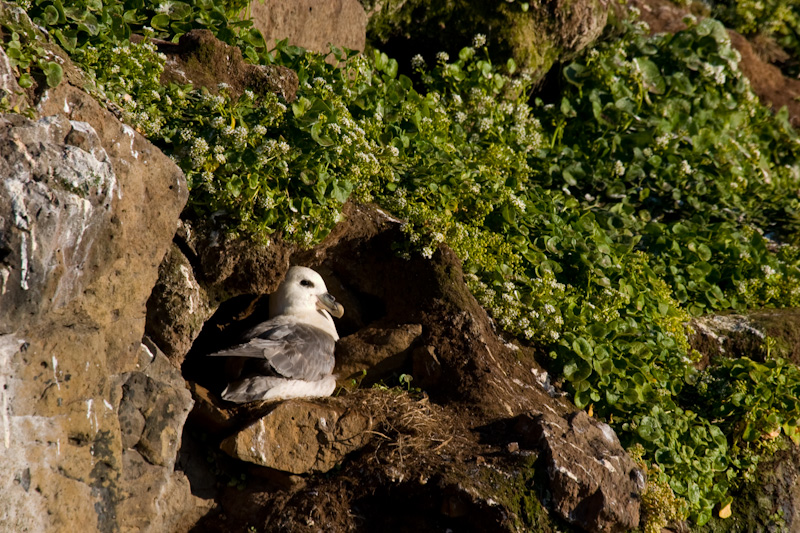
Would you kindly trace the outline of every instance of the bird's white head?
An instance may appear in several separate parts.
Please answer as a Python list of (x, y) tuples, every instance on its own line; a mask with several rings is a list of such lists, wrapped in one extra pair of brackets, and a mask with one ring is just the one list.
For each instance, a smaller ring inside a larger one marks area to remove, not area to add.
[(292, 315), (319, 326), (326, 325), (325, 329), (335, 331), (331, 315), (339, 318), (344, 314), (344, 308), (329, 292), (323, 279), (319, 274), (310, 268), (299, 266), (293, 266), (288, 271), (285, 278), (276, 291), (270, 298), (270, 315), (274, 317), (278, 315)]

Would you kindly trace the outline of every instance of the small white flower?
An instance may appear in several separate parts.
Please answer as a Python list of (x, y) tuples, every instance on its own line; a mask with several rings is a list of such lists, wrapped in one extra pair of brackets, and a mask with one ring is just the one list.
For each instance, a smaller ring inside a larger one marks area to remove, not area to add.
[(625, 173), (625, 169), (624, 165), (620, 160), (616, 160), (614, 164), (614, 175), (622, 177)]
[(209, 148), (208, 144), (205, 139), (201, 138), (197, 138), (194, 142), (191, 150), (200, 154), (206, 154)]
[(436, 56), (437, 60), (442, 63), (446, 63), (449, 59), (449, 55), (447, 52), (441, 51), (436, 54)]
[(670, 140), (670, 138), (669, 134), (666, 134), (656, 137), (655, 142), (657, 148), (662, 149), (666, 148), (669, 144)]
[(424, 67), (426, 63), (424, 59), (420, 54), (416, 54), (416, 55), (412, 57), (411, 62), (412, 68), (420, 68)]
[(475, 48), (479, 48), (483, 47), (486, 43), (486, 36), (483, 34), (479, 33), (475, 35), (473, 39), (473, 43), (472, 43)]

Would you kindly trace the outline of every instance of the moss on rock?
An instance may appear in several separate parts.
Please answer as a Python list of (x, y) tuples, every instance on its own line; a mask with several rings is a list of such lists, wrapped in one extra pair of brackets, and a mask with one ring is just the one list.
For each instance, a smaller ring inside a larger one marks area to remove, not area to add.
[(558, 61), (569, 60), (599, 37), (607, 23), (608, 5), (598, 0), (558, 0), (541, 3), (531, 3), (529, 8), (523, 11), (519, 4), (493, 4), (471, 0), (451, 0), (433, 4), (420, 0), (393, 0), (371, 2), (364, 0), (364, 4), (370, 18), (367, 30), (369, 42), (374, 46), (387, 49), (398, 59), (408, 59), (415, 54), (441, 50), (452, 54), (471, 43), (473, 36), (479, 33), (487, 35), (491, 54), (496, 57), (512, 57), (520, 67), (529, 69), (536, 78), (541, 77)]

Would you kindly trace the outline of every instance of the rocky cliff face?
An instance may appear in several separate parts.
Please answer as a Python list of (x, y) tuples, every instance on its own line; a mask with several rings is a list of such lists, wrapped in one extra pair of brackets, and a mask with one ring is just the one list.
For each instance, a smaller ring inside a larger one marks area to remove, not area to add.
[[(173, 163), (135, 131), (119, 121), (83, 91), (67, 82), (28, 103), (36, 111), (33, 120), (15, 114), (0, 115), (0, 176), (0, 367), (2, 419), (2, 522), (6, 531), (62, 531), (67, 523), (71, 529), (90, 531), (140, 530), (130, 509), (152, 512), (146, 523), (158, 532), (195, 510), (186, 478), (171, 469), (180, 441), (180, 430), (163, 433), (163, 418), (173, 417), (180, 427), (192, 404), (181, 379), (168, 379), (162, 371), (154, 372), (160, 357), (142, 345), (146, 301), (157, 278), (158, 266), (170, 242), (188, 193), (183, 175)], [(145, 423), (142, 438), (135, 442), (123, 434), (120, 415), (136, 394), (147, 394), (149, 404), (167, 403), (160, 408), (141, 405), (139, 412)], [(157, 510), (171, 505), (182, 499), (175, 513), (163, 516)], [(142, 490), (146, 483), (154, 490), (148, 496)]]
[[(0, 48), (0, 87), (15, 95), (18, 110), (29, 108), (31, 119), (18, 114), (0, 115), (0, 464), (0, 531), (153, 531), (403, 531), (626, 531), (638, 526), (644, 477), (609, 427), (576, 408), (535, 361), (533, 350), (504, 338), (467, 289), (458, 259), (442, 246), (430, 260), (398, 258), (391, 245), (401, 237), (400, 221), (374, 207), (348, 203), (342, 221), (321, 245), (305, 251), (276, 239), (269, 245), (228, 237), (202, 221), (179, 218), (188, 194), (184, 176), (169, 158), (85, 93), (79, 72), (72, 72), (59, 87), (21, 97)], [(331, 399), (232, 406), (218, 399), (226, 370), (205, 358), (255, 321), (263, 320), (267, 302), (291, 263), (317, 268), (348, 312), (338, 325), (337, 367), (340, 389)], [(255, 84), (291, 100), (297, 83), (294, 73), (278, 69), (256, 70), (207, 34), (194, 33), (177, 45), (160, 43), (172, 66), (165, 74), (203, 85), (225, 81), (240, 89)], [(759, 324), (723, 331), (733, 320), (697, 323), (696, 347), (712, 358), (735, 342), (744, 345), (763, 330), (785, 340), (797, 361), (795, 315), (754, 317)], [(797, 453), (779, 456), (766, 493), (776, 495), (787, 524), (795, 524)], [(198, 46), (226, 61), (195, 69)], [(391, 387), (401, 375), (414, 377), (403, 387)]]

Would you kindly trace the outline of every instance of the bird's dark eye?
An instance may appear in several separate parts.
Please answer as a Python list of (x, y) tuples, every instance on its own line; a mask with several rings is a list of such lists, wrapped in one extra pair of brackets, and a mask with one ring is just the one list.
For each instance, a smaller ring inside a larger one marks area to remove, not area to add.
[(306, 279), (302, 279), (304, 280), (301, 280), (300, 285), (305, 287), (312, 288), (314, 287), (314, 283), (311, 281)]

